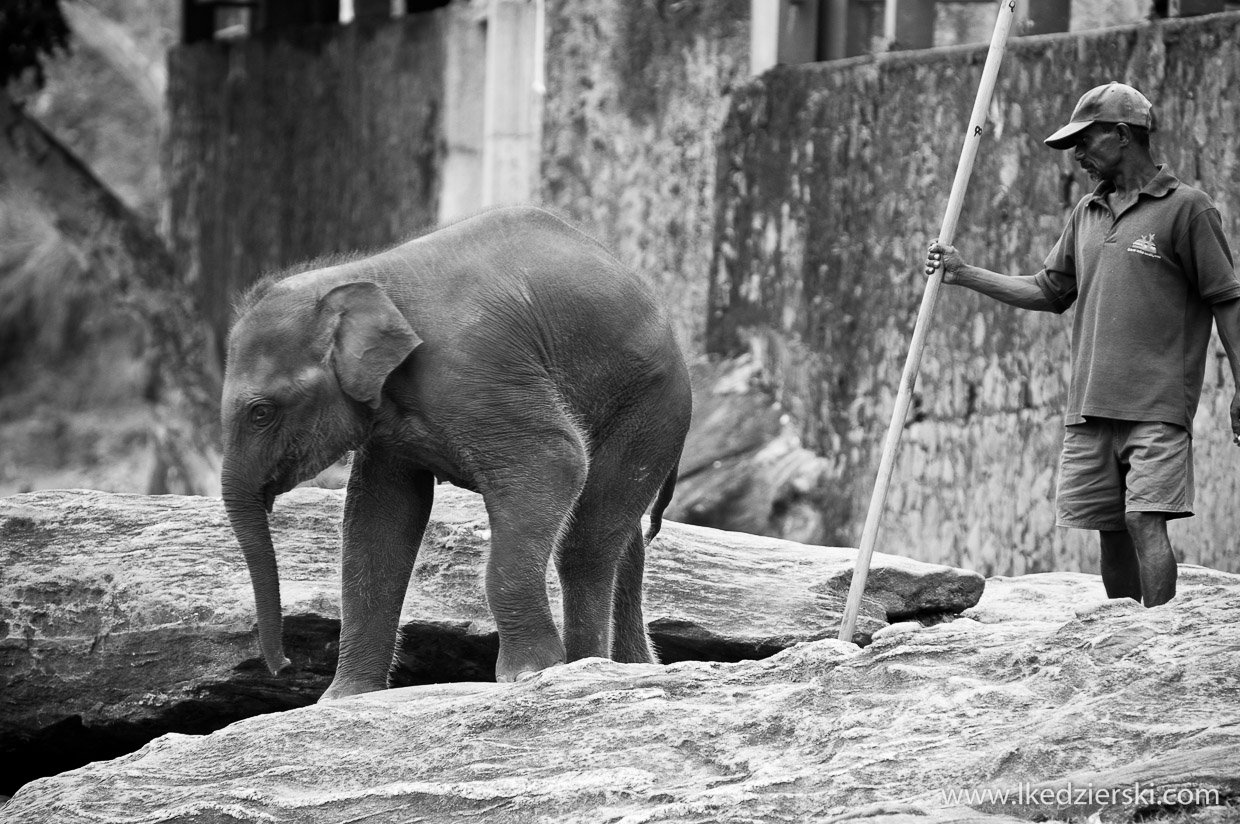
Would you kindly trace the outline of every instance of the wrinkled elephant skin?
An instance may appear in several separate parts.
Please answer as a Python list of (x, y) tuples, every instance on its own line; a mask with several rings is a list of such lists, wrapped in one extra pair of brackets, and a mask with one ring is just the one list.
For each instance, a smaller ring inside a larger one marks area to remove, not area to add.
[[(642, 613), (644, 551), (671, 496), (691, 408), (688, 373), (667, 319), (648, 283), (619, 264), (603, 247), (544, 211), (518, 208), (490, 211), (376, 255), (265, 278), (244, 296), (230, 337), (222, 406), (224, 433), (223, 498), (253, 581), (262, 653), (273, 673), (284, 667), (279, 581), (267, 518), (276, 497), (354, 450), (343, 527), (340, 655), (336, 676), (324, 699), (385, 688), (404, 595), (430, 511), (436, 479), (476, 490), (484, 496), (493, 534), (484, 590), (500, 634), (497, 678), (510, 681), (559, 663), (597, 655), (634, 663), (654, 661)], [(553, 621), (543, 581), (552, 556), (564, 590), (563, 639)], [(641, 535), (640, 519), (653, 504), (650, 535)]]

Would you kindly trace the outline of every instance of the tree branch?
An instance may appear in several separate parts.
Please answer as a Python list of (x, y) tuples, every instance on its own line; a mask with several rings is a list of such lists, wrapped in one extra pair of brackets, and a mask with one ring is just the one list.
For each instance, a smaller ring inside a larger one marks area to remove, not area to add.
[(62, 10), (76, 40), (98, 54), (121, 75), (136, 91), (163, 134), (167, 118), (164, 96), (167, 88), (167, 71), (162, 62), (148, 59), (126, 30), (87, 2), (63, 3)]
[(219, 440), (218, 403), (221, 375), (207, 328), (196, 311), (190, 292), (182, 287), (172, 254), (153, 228), (129, 209), (78, 158), (24, 111), (6, 92), (0, 91), (0, 186), (13, 186), (28, 191), (50, 216), (60, 235), (84, 254), (90, 276), (101, 277), (122, 306), (133, 313), (150, 334), (149, 356), (156, 378), (152, 400), (159, 408), (157, 442), (166, 453), (159, 460), (169, 466), (192, 464), (195, 468), (180, 486), (186, 491), (201, 494), (216, 490)]

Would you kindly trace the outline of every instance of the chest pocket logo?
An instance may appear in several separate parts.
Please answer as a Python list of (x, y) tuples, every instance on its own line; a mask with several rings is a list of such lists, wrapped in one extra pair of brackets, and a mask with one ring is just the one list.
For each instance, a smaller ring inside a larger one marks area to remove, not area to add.
[(1128, 248), (1128, 252), (1137, 254), (1153, 258), (1161, 258), (1154, 240), (1154, 233), (1142, 236), (1132, 242)]

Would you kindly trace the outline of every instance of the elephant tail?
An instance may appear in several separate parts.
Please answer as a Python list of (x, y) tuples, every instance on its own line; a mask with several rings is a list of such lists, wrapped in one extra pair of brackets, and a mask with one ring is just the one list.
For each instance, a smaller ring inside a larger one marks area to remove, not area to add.
[(679, 469), (679, 454), (668, 475), (664, 481), (655, 500), (651, 511), (649, 528), (645, 536), (645, 542), (648, 546), (658, 534), (662, 526), (664, 511), (672, 499), (678, 479)]

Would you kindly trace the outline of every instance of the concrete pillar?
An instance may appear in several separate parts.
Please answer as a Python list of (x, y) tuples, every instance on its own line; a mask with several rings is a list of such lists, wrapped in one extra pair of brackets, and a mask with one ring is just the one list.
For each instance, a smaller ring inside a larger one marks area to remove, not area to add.
[(820, 0), (751, 0), (751, 32), (750, 69), (752, 74), (759, 74), (777, 64), (792, 64), (810, 62), (820, 59), (818, 51)]
[(445, 9), (447, 24), (443, 106), (443, 128), (445, 147), (438, 215), (440, 224), (453, 221), (477, 212), (483, 207), (483, 159), (486, 140), (485, 121), (487, 70), (487, 4), (454, 4)]
[(839, 60), (850, 56), (849, 45), (849, 36), (850, 0), (825, 0), (825, 8), (820, 9), (819, 23), (821, 52), (821, 57), (827, 60)]
[(541, 47), (543, 0), (490, 0), (487, 13), (485, 76), (485, 98), (482, 197), (484, 206), (528, 202), (536, 198), (538, 192), (542, 97), (542, 51)]
[(934, 43), (935, 0), (885, 0), (884, 35), (889, 50), (910, 50), (932, 48)]

